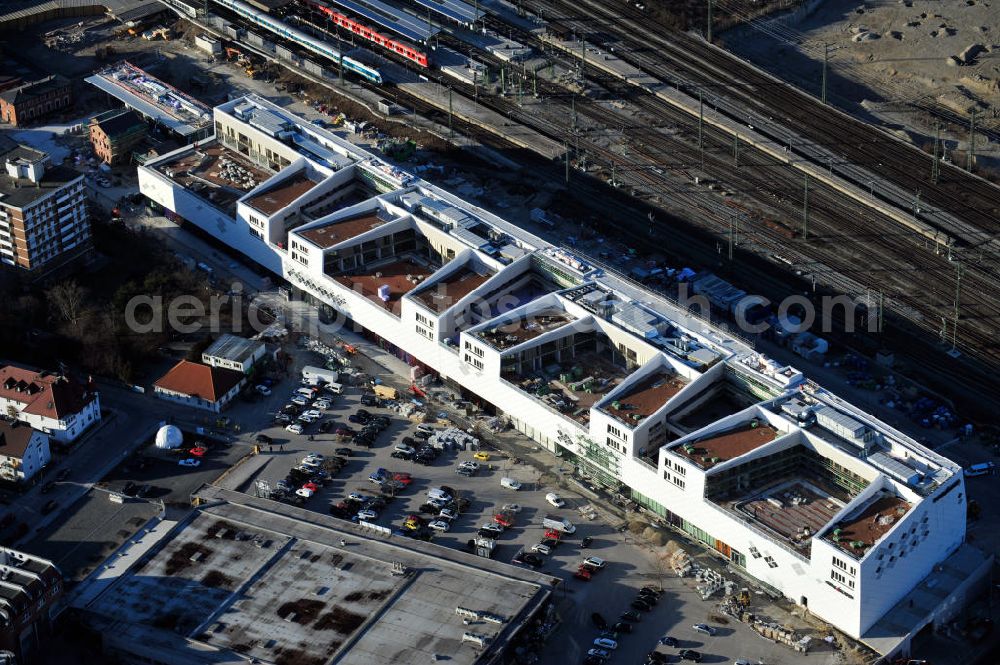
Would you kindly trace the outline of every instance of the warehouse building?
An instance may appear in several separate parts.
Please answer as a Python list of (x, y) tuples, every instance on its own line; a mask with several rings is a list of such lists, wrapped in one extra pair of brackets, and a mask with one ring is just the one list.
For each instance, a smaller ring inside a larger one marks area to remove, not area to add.
[(546, 612), (557, 580), (533, 571), (488, 561), (453, 549), (391, 534), (384, 526), (354, 524), (300, 508), (206, 485), (194, 495), (200, 507), (155, 542), (135, 562), (126, 556), (116, 559), (116, 568), (84, 584), (75, 597), (76, 607), (99, 638), (106, 657), (155, 665), (199, 665), (209, 663), (336, 663), (347, 665), (448, 662), (456, 665), (497, 664)]
[[(288, 280), (301, 295), (352, 324), (384, 348), (455, 387), (484, 410), (505, 417), (514, 427), (575, 466), (578, 475), (624, 496), (702, 542), (776, 594), (783, 595), (852, 636), (876, 645), (884, 654), (905, 651), (911, 634), (947, 616), (945, 599), (884, 641), (871, 633), (882, 619), (964, 545), (966, 500), (961, 467), (821, 387), (797, 370), (766, 358), (743, 339), (577, 253), (554, 245), (441, 189), (394, 168), (364, 150), (258, 97), (248, 96), (216, 107), (214, 144), (165, 156), (139, 169), (142, 193)], [(223, 194), (188, 180), (210, 151), (225, 149), (247, 162), (241, 192)], [(972, 580), (983, 557), (971, 551), (958, 576)]]

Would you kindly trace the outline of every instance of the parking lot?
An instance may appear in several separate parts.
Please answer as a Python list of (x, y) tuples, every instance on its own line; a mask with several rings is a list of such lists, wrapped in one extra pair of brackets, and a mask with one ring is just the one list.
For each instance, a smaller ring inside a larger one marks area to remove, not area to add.
[[(403, 524), (413, 514), (429, 522), (433, 514), (421, 511), (432, 488), (448, 487), (455, 498), (469, 501), (445, 531), (419, 530), (435, 543), (454, 548), (466, 548), (482, 526), (494, 522), (494, 515), (508, 504), (518, 504), (513, 525), (497, 537), (493, 559), (507, 564), (545, 538), (544, 515), (568, 519), (576, 529), (547, 555), (541, 555), (540, 571), (562, 579), (556, 605), (563, 623), (543, 654), (543, 662), (582, 662), (600, 634), (594, 623), (594, 612), (611, 624), (618, 622), (645, 585), (665, 590), (650, 611), (641, 611), (631, 633), (611, 637), (618, 643), (612, 661), (640, 663), (666, 634), (678, 639), (678, 646), (658, 646), (669, 662), (679, 662), (680, 649), (696, 649), (707, 663), (730, 663), (739, 657), (769, 663), (833, 662), (837, 655), (830, 649), (806, 656), (767, 641), (734, 620), (724, 626), (712, 600), (702, 601), (691, 578), (678, 578), (652, 550), (638, 545), (629, 533), (621, 533), (600, 519), (589, 520), (577, 510), (589, 501), (543, 483), (541, 473), (531, 465), (510, 462), (504, 454), (491, 452), (489, 459), (476, 459), (473, 449), (444, 451), (427, 466), (391, 456), (404, 437), (416, 438), (418, 423), (407, 419), (390, 408), (361, 405), (362, 388), (354, 386), (331, 398), (330, 408), (321, 410), (321, 421), (305, 424), (302, 435), (292, 433), (277, 423), (260, 431), (271, 441), (261, 451), (267, 460), (243, 489), (252, 494), (261, 480), (273, 491), (286, 480), (291, 494), (282, 500), (302, 502), (302, 506), (325, 514), (353, 494), (361, 495), (363, 501), (351, 505), (348, 520), (368, 498), (380, 496), (380, 487), (368, 478), (380, 468), (389, 474), (410, 474), (410, 479), (369, 521), (391, 529), (402, 537), (410, 531)], [(311, 452), (322, 456), (327, 469), (336, 456), (347, 461), (307, 498), (293, 496), (309, 479), (304, 475), (288, 475)], [(359, 431), (364, 425), (349, 420), (360, 408), (375, 416), (388, 416), (389, 423), (368, 449), (333, 433), (340, 426)], [(267, 400), (276, 414), (298, 388), (291, 380), (279, 386)], [(580, 563), (589, 555), (608, 562), (587, 581), (573, 577)], [(480, 468), (471, 478), (457, 473), (460, 463), (474, 461)], [(561, 509), (549, 504), (545, 495), (554, 492), (567, 503)], [(709, 622), (717, 632), (712, 636), (701, 634), (692, 626)], [(511, 478), (520, 483), (519, 491), (501, 486), (501, 478)], [(443, 431), (448, 424), (430, 423), (432, 430)], [(329, 422), (327, 434), (319, 430), (322, 421)], [(591, 541), (586, 549), (581, 546), (584, 537)], [(568, 466), (555, 473), (570, 473)]]

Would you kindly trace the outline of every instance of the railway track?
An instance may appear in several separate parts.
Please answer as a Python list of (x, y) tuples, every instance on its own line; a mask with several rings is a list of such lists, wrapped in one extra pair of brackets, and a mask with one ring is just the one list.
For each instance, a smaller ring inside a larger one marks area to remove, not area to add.
[[(643, 13), (627, 3), (580, 0), (571, 4), (560, 0), (529, 0), (545, 14), (568, 18), (615, 37), (624, 48), (616, 48), (616, 55), (664, 81), (694, 90), (713, 91), (742, 102), (748, 112), (763, 118), (782, 118), (781, 123), (801, 136), (809, 137), (816, 145), (841, 153), (844, 163), (865, 167), (912, 192), (921, 191), (922, 202), (927, 208), (943, 211), (960, 218), (965, 227), (945, 230), (973, 246), (1000, 234), (1000, 188), (942, 161), (939, 183), (931, 182), (932, 156), (826, 105), (734, 56), (690, 34), (665, 30), (654, 31)], [(582, 6), (589, 13), (581, 17)]]
[[(852, 220), (861, 219), (858, 208), (839, 206), (828, 209), (835, 222), (824, 225), (821, 217), (811, 215), (811, 227), (817, 233), (823, 233), (847, 246), (857, 245), (853, 259), (860, 268), (842, 265), (845, 257), (841, 256), (841, 270), (865, 274), (868, 287), (883, 291), (889, 286), (902, 311), (907, 313), (909, 318), (934, 335), (941, 333), (942, 316), (950, 337), (955, 336), (961, 346), (978, 350), (997, 361), (996, 324), (1000, 317), (1000, 307), (991, 293), (997, 293), (995, 240), (982, 241), (983, 224), (963, 230), (967, 237), (974, 237), (979, 243), (976, 248), (955, 256), (963, 265), (958, 334), (954, 330), (955, 283), (958, 278), (955, 263), (937, 255), (918, 240), (901, 235), (898, 224), (869, 213), (865, 226), (851, 225)], [(871, 271), (871, 259), (881, 263), (886, 256), (897, 257), (880, 270)], [(822, 190), (818, 187), (810, 191), (810, 207), (819, 212), (814, 203)], [(662, 74), (662, 65), (646, 62), (648, 68)], [(668, 109), (654, 103), (651, 112), (667, 113)], [(650, 105), (641, 95), (632, 95), (630, 101), (642, 100), (643, 105)], [(816, 259), (816, 249), (811, 247), (809, 254)], [(905, 281), (898, 280), (901, 275), (910, 277)], [(593, 75), (588, 68), (588, 79)], [(584, 16), (583, 23), (591, 21)], [(776, 168), (773, 164), (764, 168)]]

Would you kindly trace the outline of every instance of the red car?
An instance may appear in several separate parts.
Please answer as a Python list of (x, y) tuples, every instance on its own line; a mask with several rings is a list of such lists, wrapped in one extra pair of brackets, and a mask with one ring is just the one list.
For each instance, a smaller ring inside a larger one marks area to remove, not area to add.
[(582, 566), (572, 575), (576, 578), (585, 581), (589, 581), (592, 576), (590, 572)]
[(207, 448), (200, 446), (189, 449), (189, 454), (195, 457), (203, 457), (207, 452)]
[(407, 473), (396, 473), (392, 475), (392, 480), (396, 481), (402, 484), (402, 486), (408, 486), (412, 481), (412, 477)]
[(499, 513), (493, 516), (494, 522), (506, 528), (512, 527), (514, 524), (514, 520), (512, 516), (508, 513)]
[(544, 537), (548, 539), (552, 539), (558, 541), (560, 541), (563, 535), (561, 531), (553, 529), (549, 529), (545, 531)]
[(319, 486), (315, 483), (311, 482), (306, 482), (302, 487), (302, 489), (306, 489), (315, 492), (319, 490)]

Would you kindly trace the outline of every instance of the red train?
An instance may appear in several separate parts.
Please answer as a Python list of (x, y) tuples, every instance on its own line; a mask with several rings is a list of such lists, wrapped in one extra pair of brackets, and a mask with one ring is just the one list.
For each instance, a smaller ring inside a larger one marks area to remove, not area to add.
[(423, 67), (428, 67), (428, 56), (407, 42), (387, 36), (341, 13), (335, 9), (318, 0), (304, 0), (304, 2), (327, 15), (333, 22), (359, 36), (397, 54)]

